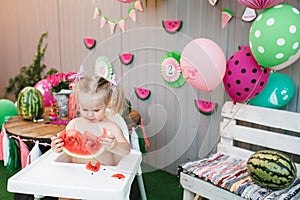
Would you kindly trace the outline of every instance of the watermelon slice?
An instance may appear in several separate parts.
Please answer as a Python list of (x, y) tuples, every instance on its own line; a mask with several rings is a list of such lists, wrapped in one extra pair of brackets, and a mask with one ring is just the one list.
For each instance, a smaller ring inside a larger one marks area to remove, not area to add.
[(96, 45), (96, 40), (92, 38), (84, 38), (83, 41), (84, 39), (84, 43), (86, 47), (86, 48), (91, 49), (93, 49)]
[(98, 137), (87, 131), (86, 130), (83, 134), (76, 130), (68, 130), (64, 129), (63, 131), (59, 133), (58, 137), (62, 139), (62, 141), (64, 144), (63, 148), (63, 152), (72, 157), (83, 159), (90, 159), (95, 158), (102, 154), (103, 153), (105, 149), (100, 143), (100, 139), (107, 136), (107, 135), (112, 134), (107, 129), (103, 128), (103, 135), (99, 137)]
[(180, 20), (163, 20), (162, 23), (163, 28), (168, 32), (171, 33), (175, 33), (181, 29), (182, 25), (182, 21)]
[(149, 98), (151, 94), (151, 91), (149, 89), (138, 87), (140, 88), (135, 88), (135, 93), (138, 98), (142, 100), (145, 100)]
[(225, 27), (230, 20), (231, 20), (233, 16), (233, 12), (231, 10), (227, 9), (223, 8), (225, 9), (222, 9), (222, 15), (221, 13), (222, 23), (222, 29), (225, 28)]
[(126, 177), (122, 174), (118, 173), (117, 174), (113, 174), (112, 176), (113, 178), (124, 179)]
[(133, 61), (134, 55), (130, 53), (123, 53), (119, 55), (119, 57), (122, 63), (126, 65), (128, 65)]
[(198, 110), (199, 111), (203, 114), (208, 115), (212, 114), (217, 108), (217, 103), (212, 102), (208, 101), (200, 100), (195, 100), (195, 104)]
[(94, 166), (91, 162), (92, 161), (89, 161), (86, 166), (86, 169), (91, 171), (95, 172), (99, 171), (100, 167), (100, 162), (96, 162)]

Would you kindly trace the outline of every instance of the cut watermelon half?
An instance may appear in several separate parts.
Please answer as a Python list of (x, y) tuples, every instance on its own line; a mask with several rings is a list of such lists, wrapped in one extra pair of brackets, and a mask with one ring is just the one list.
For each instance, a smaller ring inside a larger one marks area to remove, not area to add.
[(92, 159), (97, 157), (102, 154), (105, 150), (105, 148), (101, 145), (100, 140), (101, 138), (105, 137), (110, 134), (112, 134), (107, 129), (103, 128), (103, 135), (98, 137), (87, 131), (86, 130), (83, 134), (76, 130), (68, 130), (64, 129), (63, 131), (59, 133), (58, 137), (61, 138), (63, 143), (64, 143), (63, 148), (63, 152), (72, 157), (82, 159)]
[(212, 114), (217, 108), (217, 103), (212, 102), (203, 100), (195, 100), (195, 103), (196, 107), (200, 113), (201, 112), (203, 114), (208, 115)]
[(96, 40), (92, 38), (84, 38), (83, 41), (84, 39), (84, 43), (86, 47), (86, 48), (91, 49), (93, 49), (96, 45)]
[(149, 98), (151, 94), (151, 91), (149, 89), (138, 87), (140, 88), (135, 88), (135, 93), (138, 98), (142, 100), (145, 100)]
[(182, 21), (180, 20), (163, 20), (162, 23), (163, 28), (168, 32), (171, 33), (175, 33), (181, 29), (182, 25)]
[(120, 59), (123, 64), (128, 65), (133, 61), (134, 55), (130, 53), (121, 53), (119, 56)]

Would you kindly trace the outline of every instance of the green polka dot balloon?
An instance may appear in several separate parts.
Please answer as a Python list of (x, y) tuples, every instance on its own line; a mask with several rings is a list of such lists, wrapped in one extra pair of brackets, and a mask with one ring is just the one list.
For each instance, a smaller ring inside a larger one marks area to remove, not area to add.
[(287, 67), (293, 63), (299, 58), (300, 54), (300, 13), (298, 9), (290, 5), (286, 4), (280, 4), (273, 7), (267, 9), (262, 12), (256, 19), (253, 23), (250, 29), (249, 38), (249, 44), (251, 51), (253, 55), (256, 60), (261, 66), (268, 67), (274, 70), (280, 70)]

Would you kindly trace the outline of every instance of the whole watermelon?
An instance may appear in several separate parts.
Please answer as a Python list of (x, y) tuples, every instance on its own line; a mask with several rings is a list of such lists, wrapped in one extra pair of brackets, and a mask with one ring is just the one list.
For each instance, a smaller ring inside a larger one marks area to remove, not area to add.
[(289, 157), (282, 153), (277, 151), (269, 150), (263, 150), (257, 152), (250, 156), (247, 162), (247, 169), (253, 181), (258, 185), (262, 187), (270, 189), (275, 190), (283, 189), (289, 186), (295, 179), (297, 175), (297, 169), (293, 161)]
[(28, 120), (32, 120), (32, 119), (41, 117), (44, 112), (44, 99), (40, 91), (33, 87), (30, 86), (23, 88), (18, 95), (17, 102), (17, 107), (19, 115), (23, 117), (24, 119)]

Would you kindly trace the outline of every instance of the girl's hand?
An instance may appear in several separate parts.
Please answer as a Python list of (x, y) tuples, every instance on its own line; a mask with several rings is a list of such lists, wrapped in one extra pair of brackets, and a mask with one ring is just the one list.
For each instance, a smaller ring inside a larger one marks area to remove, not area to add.
[(100, 141), (101, 145), (102, 145), (109, 150), (113, 149), (116, 145), (116, 141), (115, 137), (111, 134), (109, 135), (108, 135), (100, 139)]
[(62, 141), (62, 139), (57, 137), (58, 136), (52, 136), (51, 139), (51, 148), (54, 152), (58, 153), (62, 152), (62, 148), (64, 144)]

